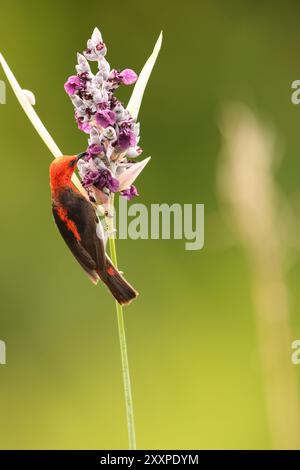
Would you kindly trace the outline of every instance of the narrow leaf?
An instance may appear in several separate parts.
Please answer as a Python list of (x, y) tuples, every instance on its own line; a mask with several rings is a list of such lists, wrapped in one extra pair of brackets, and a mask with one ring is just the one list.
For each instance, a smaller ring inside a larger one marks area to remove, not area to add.
[(145, 89), (153, 68), (160, 50), (162, 42), (162, 32), (161, 32), (151, 55), (148, 59), (141, 72), (133, 90), (131, 97), (127, 106), (127, 109), (133, 118), (136, 119), (138, 115), (142, 100)]

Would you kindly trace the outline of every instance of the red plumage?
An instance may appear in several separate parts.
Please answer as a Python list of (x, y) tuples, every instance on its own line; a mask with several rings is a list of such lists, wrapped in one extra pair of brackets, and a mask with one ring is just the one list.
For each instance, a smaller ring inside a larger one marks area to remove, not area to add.
[(71, 182), (71, 178), (78, 160), (78, 156), (64, 156), (58, 158), (53, 161), (50, 167), (50, 183), (52, 199), (52, 208), (55, 222), (62, 236), (73, 254), (91, 280), (96, 285), (100, 278), (111, 292), (117, 301), (121, 304), (128, 304), (138, 295), (134, 289), (124, 278), (106, 255), (103, 241), (97, 236), (97, 224), (101, 223), (96, 215), (94, 206), (79, 192)]

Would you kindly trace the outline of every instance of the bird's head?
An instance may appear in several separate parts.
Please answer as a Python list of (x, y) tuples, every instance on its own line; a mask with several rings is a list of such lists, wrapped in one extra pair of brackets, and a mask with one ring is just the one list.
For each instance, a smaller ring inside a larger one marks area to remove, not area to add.
[(62, 156), (57, 158), (53, 160), (50, 166), (50, 184), (52, 189), (56, 189), (56, 188), (68, 186), (70, 183), (71, 178), (76, 167), (78, 161), (82, 158), (88, 154), (84, 152), (77, 155), (71, 156)]

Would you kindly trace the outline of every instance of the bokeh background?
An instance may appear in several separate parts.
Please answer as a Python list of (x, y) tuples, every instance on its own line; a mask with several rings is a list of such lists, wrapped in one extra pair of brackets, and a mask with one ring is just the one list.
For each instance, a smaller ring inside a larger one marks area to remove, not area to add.
[[(139, 72), (152, 49), (160, 30), (164, 31), (163, 47), (143, 100), (140, 116), (144, 156), (152, 155), (152, 161), (137, 182), (141, 203), (205, 203), (205, 248), (200, 251), (185, 251), (183, 240), (118, 240), (119, 266), (140, 292), (140, 298), (125, 311), (127, 336), (134, 397), (138, 447), (143, 449), (272, 448), (259, 352), (252, 275), (244, 248), (230, 223), (225, 223), (217, 183), (222, 138), (219, 128), (219, 116), (225, 101), (240, 100), (275, 127), (282, 143), (283, 157), (275, 175), (276, 182), (296, 221), (299, 207), (299, 144), (300, 107), (291, 103), (291, 82), (300, 78), (300, 6), (298, 1), (169, 1), (56, 1), (46, 2), (1, 0), (0, 49), (22, 86), (33, 91), (37, 99), (36, 110), (59, 146), (68, 155), (85, 149), (85, 135), (78, 130), (73, 119), (73, 108), (63, 89), (65, 78), (73, 73), (77, 51), (82, 51), (95, 25), (99, 27), (108, 46), (108, 59), (111, 65), (121, 68), (130, 67)], [(7, 343), (7, 365), (0, 366), (0, 448), (5, 449), (107, 449), (126, 448), (127, 441), (116, 317), (113, 301), (103, 287), (93, 287), (72, 258), (58, 234), (51, 216), (48, 170), (52, 157), (22, 111), (11, 90), (7, 85), (7, 104), (0, 106), (1, 140), (1, 251), (0, 287), (1, 297), (0, 338)], [(289, 267), (286, 271), (292, 339), (300, 339), (300, 302), (299, 287), (300, 265), (297, 245), (286, 238), (286, 247), (289, 251)], [(285, 366), (300, 381), (300, 367), (290, 365), (291, 350), (286, 348)], [(119, 96), (126, 102), (131, 90), (120, 90)], [(0, 79), (6, 80), (1, 69)]]

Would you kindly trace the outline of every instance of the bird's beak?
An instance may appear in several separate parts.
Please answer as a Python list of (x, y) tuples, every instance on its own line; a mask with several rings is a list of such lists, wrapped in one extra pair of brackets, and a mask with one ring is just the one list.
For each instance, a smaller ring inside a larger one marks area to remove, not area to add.
[(76, 154), (77, 160), (77, 161), (84, 157), (88, 154), (87, 152), (83, 152), (81, 153), (77, 155)]

